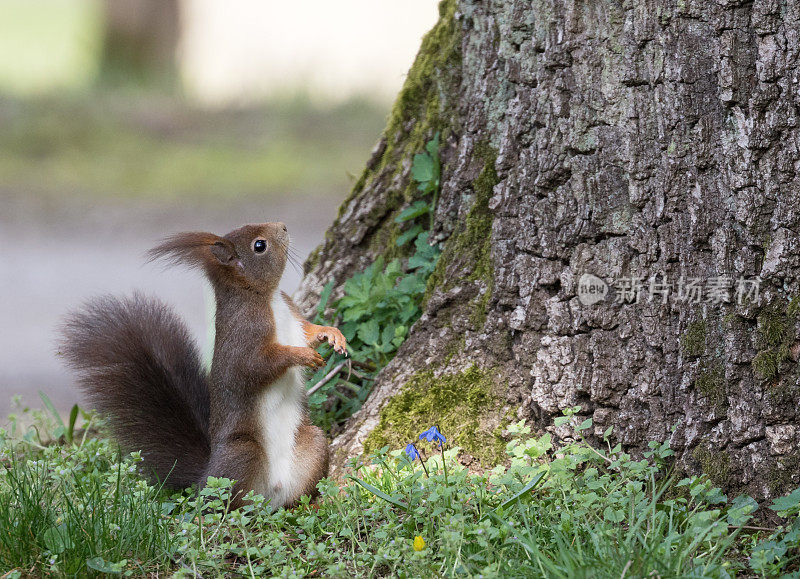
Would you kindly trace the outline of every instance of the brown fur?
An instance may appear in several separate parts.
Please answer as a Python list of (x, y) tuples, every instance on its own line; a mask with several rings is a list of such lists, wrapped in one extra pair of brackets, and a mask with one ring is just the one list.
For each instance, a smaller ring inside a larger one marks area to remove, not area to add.
[(317, 496), (316, 483), (327, 474), (329, 466), (329, 455), (327, 447), (327, 440), (323, 431), (314, 425), (308, 423), (301, 426), (296, 436), (297, 454), (297, 463), (302, 466), (302, 471), (306, 473), (303, 481), (300, 495), (296, 498), (295, 502), (303, 495)]
[[(269, 470), (266, 451), (260, 443), (258, 418), (254, 415), (258, 396), (292, 366), (320, 367), (324, 362), (313, 347), (325, 339), (343, 353), (347, 344), (337, 328), (318, 326), (305, 321), (287, 294), (282, 294), (293, 314), (301, 321), (308, 346), (298, 347), (278, 344), (270, 302), (285, 268), (289, 238), (283, 223), (247, 225), (222, 237), (203, 232), (181, 233), (168, 238), (149, 253), (151, 259), (169, 259), (172, 263), (201, 268), (212, 284), (216, 299), (216, 336), (211, 371), (206, 376), (184, 326), (163, 304), (137, 296), (131, 300), (99, 299), (68, 320), (62, 345), (70, 364), (82, 373), (81, 384), (93, 404), (110, 416), (121, 443), (130, 450), (142, 449), (145, 462), (155, 477), (177, 487), (204, 483), (207, 476), (221, 476), (237, 480), (232, 506), (237, 508), (257, 477)], [(310, 424), (305, 406), (305, 418), (295, 434), (294, 460), (300, 468), (302, 493), (287, 502), (296, 503), (303, 494), (315, 494), (317, 482), (328, 473), (328, 447), (323, 431)], [(255, 240), (265, 240), (268, 249), (260, 255), (254, 249)]]

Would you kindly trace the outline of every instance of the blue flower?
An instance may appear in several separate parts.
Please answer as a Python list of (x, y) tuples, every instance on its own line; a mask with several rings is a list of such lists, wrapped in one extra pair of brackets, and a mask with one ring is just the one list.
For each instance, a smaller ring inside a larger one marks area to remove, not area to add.
[(424, 439), (430, 442), (435, 442), (440, 446), (447, 441), (446, 437), (442, 434), (440, 432), (436, 426), (432, 426), (432, 427), (425, 431), (419, 436), (420, 440)]
[(419, 453), (414, 444), (410, 443), (405, 447), (405, 452), (409, 459), (412, 461), (420, 457)]

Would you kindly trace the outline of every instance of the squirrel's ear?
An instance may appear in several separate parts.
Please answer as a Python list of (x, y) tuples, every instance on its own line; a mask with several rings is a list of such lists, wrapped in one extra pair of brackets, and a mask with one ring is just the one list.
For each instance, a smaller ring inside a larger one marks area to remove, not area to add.
[(221, 238), (210, 246), (210, 252), (222, 265), (234, 265), (242, 268), (242, 264), (232, 242), (223, 238)]
[(157, 259), (166, 258), (175, 263), (180, 263), (195, 267), (209, 266), (215, 263), (220, 263), (224, 265), (237, 265), (238, 255), (232, 242), (226, 239), (210, 233), (202, 232), (187, 232), (177, 234), (167, 238), (159, 245), (149, 251), (148, 256), (151, 261)]

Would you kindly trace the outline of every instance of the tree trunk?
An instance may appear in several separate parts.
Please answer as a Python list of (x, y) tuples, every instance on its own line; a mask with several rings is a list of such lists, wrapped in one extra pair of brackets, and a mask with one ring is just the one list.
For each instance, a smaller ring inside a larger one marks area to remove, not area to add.
[[(388, 444), (397, 449), (433, 422), (463, 450), (462, 461), (488, 464), (502, 456), (505, 424), (521, 419), (564, 438), (573, 431), (552, 421), (566, 408), (581, 406), (575, 420), (594, 419), (589, 433), (597, 442), (611, 425), (611, 440), (640, 455), (651, 441), (670, 441), (680, 471), (703, 472), (732, 492), (744, 491), (761, 500), (800, 485), (800, 430), (797, 426), (800, 379), (798, 330), (800, 246), (800, 128), (800, 5), (790, 0), (630, 0), (443, 1), (440, 20), (424, 41), (375, 152), (320, 248), (309, 260), (302, 292), (305, 309), (314, 304), (322, 285), (332, 278), (340, 285), (383, 253), (394, 253), (395, 216), (418, 195), (410, 175), (411, 159), (437, 131), (442, 131), (442, 184), (432, 234), (445, 248), (428, 286), (424, 312), (393, 361), (380, 374), (370, 398), (334, 442), (336, 466), (358, 452)], [(596, 276), (610, 285), (605, 298), (593, 304), (590, 282)]]

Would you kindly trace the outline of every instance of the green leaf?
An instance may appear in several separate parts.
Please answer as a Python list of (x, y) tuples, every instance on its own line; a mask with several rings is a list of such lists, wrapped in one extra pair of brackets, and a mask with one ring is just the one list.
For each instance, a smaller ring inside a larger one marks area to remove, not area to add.
[(124, 559), (116, 563), (105, 561), (102, 557), (97, 557), (87, 559), (86, 563), (89, 568), (103, 573), (116, 574), (121, 574), (127, 564), (127, 560)]
[(176, 503), (172, 501), (166, 501), (161, 504), (161, 515), (168, 515), (176, 508)]
[(69, 444), (72, 444), (74, 437), (74, 432), (77, 419), (79, 412), (79, 407), (76, 403), (72, 408), (70, 413), (68, 425), (66, 433), (66, 439)]
[(419, 236), (415, 241), (415, 247), (418, 252), (420, 251), (424, 252), (430, 250), (432, 246), (428, 242), (429, 236), (429, 232), (426, 231)]
[(592, 418), (588, 418), (582, 422), (578, 427), (577, 430), (582, 431), (587, 429), (591, 427), (593, 423)]
[(317, 313), (318, 317), (322, 318), (327, 307), (327, 303), (334, 286), (334, 280), (332, 279), (325, 285), (320, 295), (320, 298), (317, 307)]
[(736, 526), (746, 524), (752, 518), (751, 515), (758, 507), (758, 503), (751, 497), (744, 494), (733, 499), (732, 503), (727, 512), (728, 523)]
[(785, 496), (774, 499), (772, 504), (768, 508), (779, 513), (797, 510), (800, 505), (800, 487), (789, 494)]
[(380, 329), (377, 320), (373, 319), (359, 326), (358, 333), (358, 337), (365, 343), (373, 346), (377, 344), (380, 333)]
[(541, 471), (536, 475), (518, 492), (510, 498), (505, 501), (500, 505), (482, 517), (481, 520), (482, 520), (491, 513), (494, 513), (513, 502), (523, 497), (527, 493), (534, 489), (543, 479), (547, 471)]
[(424, 193), (434, 193), (434, 201), (433, 205), (435, 205), (435, 197), (438, 191), (440, 178), (439, 140), (440, 134), (438, 131), (431, 140), (426, 145), (427, 157), (430, 164), (420, 168), (419, 175), (424, 178), (415, 179), (419, 182), (418, 189)]
[(410, 302), (405, 306), (404, 306), (399, 315), (399, 319), (404, 323), (408, 322), (417, 315), (420, 311), (420, 309), (415, 302)]
[(366, 482), (352, 475), (348, 475), (347, 478), (351, 479), (376, 496), (396, 506), (405, 510), (408, 510), (408, 506), (404, 503), (387, 494)]
[(342, 322), (358, 322), (361, 318), (370, 314), (371, 310), (368, 306), (368, 304), (360, 304), (354, 305), (344, 310), (342, 314)]
[(384, 327), (381, 333), (381, 343), (385, 344), (389, 344), (395, 336), (395, 330), (397, 326), (393, 323), (387, 323)]
[(399, 236), (396, 241), (396, 246), (400, 247), (404, 245), (419, 235), (423, 230), (421, 225), (418, 224), (413, 227)]
[(402, 296), (398, 296), (398, 300), (406, 301), (409, 296), (419, 294), (424, 292), (426, 285), (425, 280), (420, 277), (422, 276), (412, 275), (407, 275), (401, 279), (396, 288), (401, 295)]
[(65, 525), (62, 524), (57, 527), (50, 527), (42, 534), (42, 540), (46, 548), (53, 554), (60, 554), (73, 546), (72, 542), (69, 536)]
[(364, 303), (369, 299), (369, 282), (362, 283), (354, 278), (346, 282), (345, 289), (346, 294), (339, 302), (339, 307), (349, 307), (351, 304)]
[(421, 273), (427, 277), (433, 270), (441, 252), (438, 245), (430, 245), (428, 242), (428, 232), (424, 232), (418, 236), (415, 242), (416, 252), (409, 260), (409, 269), (419, 269)]
[(559, 416), (554, 419), (554, 425), (556, 426), (560, 426), (565, 424), (569, 422), (570, 418), (570, 416)]
[(395, 223), (402, 223), (410, 220), (422, 215), (429, 213), (431, 209), (428, 203), (422, 200), (417, 200), (414, 204), (402, 211), (395, 219)]
[(430, 154), (426, 153), (417, 153), (414, 157), (411, 171), (413, 179), (419, 183), (423, 183), (430, 182), (435, 176), (434, 160)]
[(387, 265), (383, 276), (391, 280), (389, 285), (393, 287), (395, 279), (403, 274), (403, 268), (401, 263), (399, 259), (394, 259)]
[(608, 505), (604, 510), (603, 515), (605, 519), (611, 522), (615, 523), (620, 522), (625, 519), (625, 511), (622, 509), (613, 509)]
[(439, 158), (440, 137), (440, 133), (438, 130), (434, 135), (433, 139), (426, 144), (426, 150), (438, 164)]
[(339, 326), (340, 331), (343, 333), (348, 342), (352, 342), (355, 338), (358, 327), (358, 323), (350, 322), (348, 323), (344, 323)]

